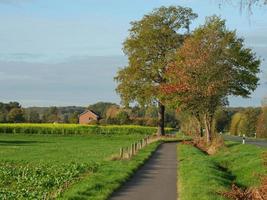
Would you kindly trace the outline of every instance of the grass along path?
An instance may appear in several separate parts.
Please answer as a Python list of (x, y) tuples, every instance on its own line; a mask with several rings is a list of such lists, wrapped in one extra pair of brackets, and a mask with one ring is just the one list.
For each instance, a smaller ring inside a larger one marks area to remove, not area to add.
[[(92, 190), (89, 191), (94, 193), (95, 199), (104, 199), (112, 190), (118, 186), (119, 182), (124, 180), (145, 159), (156, 146), (156, 144), (149, 146), (131, 161), (112, 161), (107, 159), (113, 154), (118, 152), (120, 147), (127, 146), (143, 137), (142, 135), (110, 135), (70, 136), (48, 135), (8, 134), (0, 134), (0, 199), (39, 199), (56, 197), (68, 188), (76, 183), (80, 182), (81, 178), (91, 182)], [(107, 182), (113, 180), (109, 175), (109, 170), (113, 170), (113, 179), (117, 176), (115, 185), (110, 186)], [(66, 192), (63, 196), (74, 196), (81, 191), (74, 189)]]
[(151, 155), (156, 149), (161, 142), (156, 142), (147, 146), (139, 151), (137, 155), (133, 156), (131, 160), (126, 160), (108, 161), (104, 162), (101, 168), (96, 172), (91, 175), (93, 176), (88, 176), (81, 181), (76, 183), (68, 190), (62, 195), (60, 199), (77, 199), (81, 200), (84, 199), (102, 200), (106, 199), (117, 189), (132, 176), (139, 167), (144, 164), (144, 163)]
[(226, 199), (217, 193), (219, 192), (229, 190), (233, 182), (239, 186), (247, 188), (248, 187), (259, 185), (261, 176), (267, 173), (263, 165), (262, 153), (266, 151), (266, 148), (262, 148), (250, 145), (244, 145), (232, 142), (226, 142), (226, 147), (216, 154), (212, 156), (209, 156), (193, 146), (187, 145), (178, 145), (178, 151), (179, 165), (178, 169), (179, 183), (179, 199), (184, 200), (200, 199), (201, 200), (215, 200)]

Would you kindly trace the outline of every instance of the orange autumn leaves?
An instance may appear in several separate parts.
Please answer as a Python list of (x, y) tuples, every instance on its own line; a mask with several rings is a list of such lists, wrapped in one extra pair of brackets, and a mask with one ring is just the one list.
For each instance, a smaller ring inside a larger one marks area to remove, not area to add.
[(231, 33), (227, 34), (223, 34), (219, 31), (217, 32), (212, 29), (208, 29), (204, 30), (199, 30), (185, 40), (183, 46), (179, 49), (177, 51), (174, 62), (170, 63), (167, 69), (166, 75), (167, 79), (167, 83), (162, 85), (161, 88), (164, 94), (171, 96), (170, 101), (178, 101), (181, 106), (184, 102), (188, 104), (188, 101), (201, 101), (204, 103), (205, 99), (210, 105), (211, 98), (221, 98), (227, 94), (231, 78), (233, 78), (231, 70), (225, 58), (226, 57)]

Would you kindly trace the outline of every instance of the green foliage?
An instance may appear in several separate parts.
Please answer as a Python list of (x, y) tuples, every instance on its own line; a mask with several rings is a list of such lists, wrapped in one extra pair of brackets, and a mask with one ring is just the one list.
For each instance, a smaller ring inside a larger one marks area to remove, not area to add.
[(129, 114), (125, 111), (121, 111), (117, 114), (116, 118), (117, 122), (122, 125), (125, 124), (129, 124), (130, 123), (130, 119)]
[(49, 109), (44, 113), (42, 121), (43, 120), (45, 122), (52, 123), (61, 121), (60, 120), (59, 112), (57, 107), (53, 106), (54, 107), (49, 107)]
[(7, 115), (7, 121), (9, 122), (13, 122), (17, 123), (24, 122), (24, 110), (21, 108), (12, 108)]
[(241, 134), (239, 132), (239, 124), (241, 120), (242, 115), (241, 113), (238, 113), (234, 114), (231, 121), (230, 132), (232, 135), (237, 135)]
[(129, 35), (123, 44), (123, 49), (125, 54), (128, 58), (128, 66), (119, 70), (115, 79), (118, 83), (116, 90), (120, 95), (123, 104), (128, 105), (132, 102), (136, 102), (143, 106), (158, 103), (159, 110), (158, 125), (158, 134), (160, 135), (164, 134), (164, 111), (165, 113), (164, 98), (159, 89), (160, 85), (166, 82), (165, 73), (167, 67), (171, 59), (177, 48), (181, 46), (185, 35), (180, 33), (184, 30), (189, 30), (189, 26), (192, 20), (198, 16), (191, 9), (178, 6), (172, 6), (166, 7), (162, 6), (162, 7), (155, 9), (150, 13), (144, 16), (141, 20), (132, 22)]
[(193, 113), (196, 117), (201, 116), (206, 132), (207, 138), (207, 142), (210, 142), (212, 133), (212, 124), (214, 121), (215, 112), (219, 107), (227, 104), (227, 97), (231, 95), (247, 97), (256, 89), (259, 79), (256, 74), (259, 72), (260, 61), (252, 50), (245, 47), (243, 39), (239, 38), (235, 31), (231, 31), (227, 29), (225, 21), (216, 16), (213, 16), (206, 19), (205, 24), (196, 29), (184, 42), (182, 47), (178, 50), (174, 61), (168, 69), (167, 78), (167, 83), (162, 86), (162, 90), (169, 99), (170, 104)]
[(260, 110), (252, 108), (247, 108), (243, 111), (241, 120), (238, 129), (239, 127), (239, 133), (244, 134), (248, 135), (246, 136), (254, 137), (255, 135), (256, 130), (256, 126), (258, 119), (260, 111)]
[(105, 118), (106, 117), (106, 113), (108, 109), (112, 106), (119, 106), (114, 103), (106, 102), (98, 102), (96, 103), (89, 106), (88, 105), (88, 109), (90, 109), (97, 113), (100, 117), (101, 115), (101, 118)]
[(216, 111), (215, 116), (215, 126), (216, 130), (218, 133), (221, 132), (227, 132), (229, 130), (229, 126), (231, 121), (231, 115), (228, 110), (222, 109), (220, 109)]
[(257, 127), (256, 129), (257, 137), (263, 138), (267, 138), (267, 107), (266, 105), (263, 105), (262, 109), (257, 122)]
[(193, 115), (187, 112), (184, 111), (179, 113), (178, 118), (180, 125), (180, 131), (185, 134), (189, 136), (200, 136), (201, 132), (201, 125), (198, 119)]
[(255, 135), (257, 123), (259, 117), (260, 111), (260, 109), (256, 108), (246, 108), (232, 116), (232, 118), (230, 130), (231, 134), (236, 135), (241, 135), (245, 134), (247, 136), (254, 137)]
[(40, 123), (41, 121), (40, 116), (38, 112), (33, 110), (29, 110), (27, 111), (26, 109), (25, 114), (25, 120), (30, 123)]
[(77, 124), (79, 121), (78, 117), (79, 119), (79, 113), (77, 112), (75, 112), (71, 114), (68, 119), (68, 122), (72, 124)]
[[(82, 164), (74, 163), (63, 165), (39, 164), (32, 166), (28, 164), (24, 164), (19, 162), (0, 162), (0, 173), (1, 177), (0, 182), (0, 199), (50, 199), (54, 196), (58, 195), (60, 188), (62, 188), (66, 182), (71, 182), (78, 178), (79, 174), (86, 172), (93, 172), (99, 167), (95, 164)], [(50, 194), (53, 189), (55, 192), (54, 194)]]
[(1, 123), (6, 122), (10, 122), (14, 123), (20, 122), (24, 122), (24, 108), (23, 110), (18, 102), (1, 103), (0, 101), (0, 121)]
[(127, 105), (131, 102), (136, 101), (142, 105), (149, 104), (160, 98), (160, 94), (158, 89), (158, 85), (165, 82), (164, 73), (170, 59), (173, 54), (178, 47), (181, 46), (183, 39), (183, 35), (179, 33), (183, 29), (188, 29), (191, 21), (198, 16), (190, 10), (192, 9), (178, 6), (177, 7), (173, 6), (167, 7), (162, 6), (161, 8), (155, 9), (150, 13), (144, 16), (141, 20), (137, 21), (131, 22), (130, 34), (124, 43), (124, 52), (128, 57), (129, 65), (118, 71), (117, 75), (114, 79), (118, 82), (117, 91), (120, 95), (123, 103)]

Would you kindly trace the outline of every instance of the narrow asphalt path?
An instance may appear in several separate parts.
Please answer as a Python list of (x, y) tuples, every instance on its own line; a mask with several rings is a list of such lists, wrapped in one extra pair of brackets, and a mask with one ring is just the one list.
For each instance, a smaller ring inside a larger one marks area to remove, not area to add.
[[(267, 140), (256, 139), (250, 138), (246, 138), (246, 144), (250, 144), (262, 147), (267, 147)], [(242, 143), (242, 137), (236, 136), (225, 135), (223, 136), (225, 140), (228, 140)]]
[(151, 157), (136, 173), (131, 179), (127, 182), (116, 192), (111, 196), (110, 200), (177, 200), (177, 158), (176, 150), (177, 143), (163, 143), (154, 153)]

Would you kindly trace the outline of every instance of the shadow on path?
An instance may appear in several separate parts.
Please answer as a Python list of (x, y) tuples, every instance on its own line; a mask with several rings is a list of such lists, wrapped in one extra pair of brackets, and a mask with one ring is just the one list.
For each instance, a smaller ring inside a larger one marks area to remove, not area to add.
[(116, 192), (111, 196), (110, 200), (177, 200), (177, 156), (176, 151), (177, 143), (163, 143), (145, 164), (145, 165), (141, 167), (131, 179), (127, 182)]

